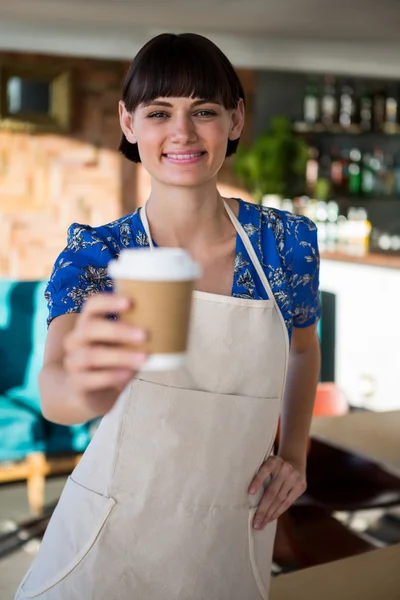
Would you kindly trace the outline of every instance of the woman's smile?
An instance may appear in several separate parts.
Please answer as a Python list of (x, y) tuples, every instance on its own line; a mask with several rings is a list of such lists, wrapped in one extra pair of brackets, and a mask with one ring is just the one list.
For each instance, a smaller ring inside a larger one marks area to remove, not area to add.
[(182, 165), (193, 164), (201, 161), (203, 157), (208, 153), (200, 150), (183, 150), (181, 151), (175, 151), (171, 152), (163, 153), (162, 157), (168, 162), (174, 164), (178, 164)]

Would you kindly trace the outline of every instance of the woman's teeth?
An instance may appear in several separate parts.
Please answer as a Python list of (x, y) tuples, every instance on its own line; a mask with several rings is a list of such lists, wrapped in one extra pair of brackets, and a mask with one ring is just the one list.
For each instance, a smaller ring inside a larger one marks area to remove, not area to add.
[(198, 152), (200, 153), (188, 154), (181, 155), (179, 154), (166, 154), (167, 157), (173, 159), (181, 160), (198, 157), (204, 154), (203, 152)]

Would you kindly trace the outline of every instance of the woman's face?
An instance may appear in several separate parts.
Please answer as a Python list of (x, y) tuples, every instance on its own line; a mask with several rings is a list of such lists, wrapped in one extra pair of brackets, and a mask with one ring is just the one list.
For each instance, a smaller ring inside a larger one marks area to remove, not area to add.
[(239, 102), (237, 109), (228, 111), (223, 105), (197, 99), (181, 97), (175, 98), (156, 98), (149, 105), (139, 105), (132, 115), (126, 110), (124, 104), (120, 102), (120, 118), (122, 130), (130, 143), (137, 143), (142, 163), (151, 176), (160, 182), (167, 185), (191, 187), (201, 185), (214, 178), (225, 160), (228, 139), (237, 139), (240, 135), (243, 127), (244, 115), (243, 101)]

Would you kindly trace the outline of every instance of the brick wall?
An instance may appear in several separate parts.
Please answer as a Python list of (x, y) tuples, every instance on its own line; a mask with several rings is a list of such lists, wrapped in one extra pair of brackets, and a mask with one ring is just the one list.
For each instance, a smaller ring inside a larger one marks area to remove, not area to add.
[[(149, 181), (142, 168), (127, 161), (117, 153), (120, 131), (118, 117), (118, 104), (121, 86), (128, 64), (124, 62), (94, 60), (22, 54), (0, 53), (0, 61), (4, 59), (28, 65), (48, 63), (71, 69), (73, 74), (73, 125), (71, 133), (67, 135), (17, 133), (0, 129), (0, 277), (11, 277), (17, 279), (34, 279), (47, 278), (57, 255), (65, 244), (67, 227), (74, 221), (96, 225), (108, 222), (134, 210), (146, 197)], [(220, 176), (221, 193), (231, 195), (239, 194), (228, 161)], [(248, 91), (252, 91), (252, 72), (242, 71), (241, 78)], [(251, 131), (250, 118), (245, 131)], [(242, 192), (241, 197), (248, 197)]]

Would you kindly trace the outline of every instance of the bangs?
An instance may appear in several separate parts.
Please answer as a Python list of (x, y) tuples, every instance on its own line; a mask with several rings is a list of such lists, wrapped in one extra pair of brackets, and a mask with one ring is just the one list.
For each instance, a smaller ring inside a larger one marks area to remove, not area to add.
[(244, 97), (243, 89), (236, 73), (228, 59), (211, 41), (197, 34), (163, 34), (158, 36), (145, 45), (135, 58), (127, 75), (123, 90), (123, 98), (127, 110), (132, 112), (141, 104), (147, 104), (159, 97), (176, 97), (199, 98), (204, 100), (221, 104), (227, 109), (235, 109), (239, 100)]

